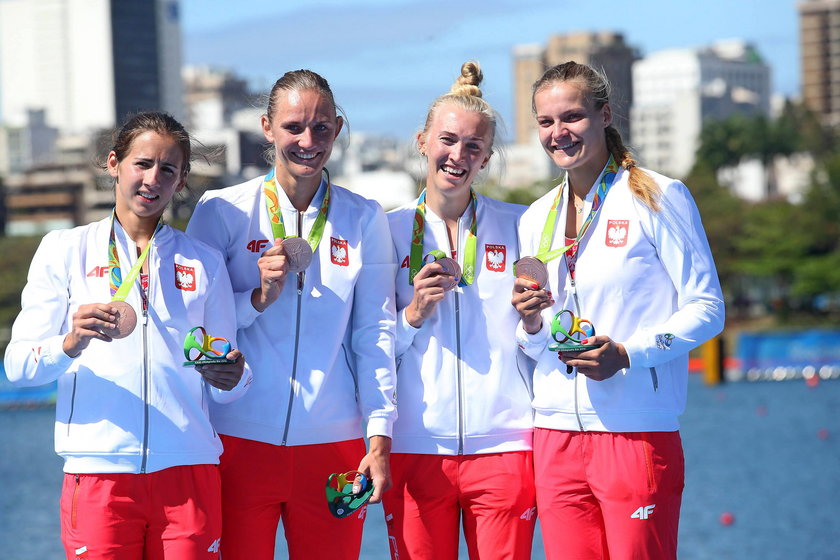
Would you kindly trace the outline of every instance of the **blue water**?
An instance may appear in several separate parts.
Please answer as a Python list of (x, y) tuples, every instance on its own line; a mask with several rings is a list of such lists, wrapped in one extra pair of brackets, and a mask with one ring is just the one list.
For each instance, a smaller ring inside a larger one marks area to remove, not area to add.
[[(692, 375), (687, 412), (681, 418), (687, 468), (679, 544), (680, 560), (840, 560), (840, 380), (824, 381), (812, 389), (801, 380), (779, 382), (737, 383), (708, 388)], [(0, 559), (62, 559), (58, 521), (58, 497), (61, 478), (61, 461), (52, 451), (52, 409), (0, 411)], [(361, 558), (381, 560), (389, 557), (381, 506), (370, 506)], [(544, 559), (539, 533), (534, 548), (534, 560)], [(723, 513), (734, 515), (734, 523), (726, 526), (719, 521)], [(281, 545), (276, 558), (287, 558)]]

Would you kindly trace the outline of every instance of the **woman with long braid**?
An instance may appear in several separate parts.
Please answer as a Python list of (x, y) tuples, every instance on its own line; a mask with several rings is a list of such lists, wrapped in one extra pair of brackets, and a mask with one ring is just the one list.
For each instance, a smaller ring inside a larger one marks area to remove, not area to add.
[(689, 350), (722, 331), (725, 310), (716, 270), (695, 203), (683, 183), (638, 167), (612, 124), (608, 82), (603, 74), (585, 65), (569, 62), (548, 69), (533, 86), (533, 106), (542, 145), (553, 162), (567, 173), (562, 183), (531, 205), (520, 222), (521, 251), (546, 263), (548, 285), (544, 287), (522, 274), (515, 283), (513, 302), (521, 317), (516, 342), (537, 362), (534, 378), (535, 433), (534, 452), (537, 504), (547, 558), (584, 559), (676, 558), (679, 513), (684, 482), (684, 463), (678, 419), (685, 406)]

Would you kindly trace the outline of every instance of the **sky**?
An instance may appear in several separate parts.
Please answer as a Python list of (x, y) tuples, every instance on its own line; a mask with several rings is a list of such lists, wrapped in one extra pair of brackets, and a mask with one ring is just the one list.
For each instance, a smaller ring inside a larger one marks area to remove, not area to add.
[(771, 68), (773, 91), (787, 97), (798, 96), (800, 83), (797, 9), (794, 0), (602, 0), (598, 2), (515, 0), (276, 0), (181, 0), (182, 37), (185, 63), (228, 69), (247, 79), (254, 90), (267, 91), (284, 72), (304, 67), (318, 72), (330, 82), (336, 99), (348, 116), (351, 132), (371, 132), (408, 140), (421, 126), (431, 101), (449, 89), (465, 60), (479, 60), (484, 74), (483, 95), (500, 114), (509, 139), (513, 131), (512, 51), (516, 44), (545, 44), (551, 35), (579, 31), (611, 31), (623, 33), (625, 42), (638, 49), (642, 56), (664, 49), (705, 46), (716, 40), (739, 38), (753, 43)]

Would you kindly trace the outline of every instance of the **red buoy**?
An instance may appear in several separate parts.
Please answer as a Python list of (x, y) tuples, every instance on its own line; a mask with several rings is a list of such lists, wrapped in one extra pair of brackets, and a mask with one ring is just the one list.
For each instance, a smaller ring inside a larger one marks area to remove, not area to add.
[(733, 524), (734, 522), (734, 515), (729, 512), (725, 512), (721, 514), (720, 519), (720, 523), (725, 526), (729, 526)]

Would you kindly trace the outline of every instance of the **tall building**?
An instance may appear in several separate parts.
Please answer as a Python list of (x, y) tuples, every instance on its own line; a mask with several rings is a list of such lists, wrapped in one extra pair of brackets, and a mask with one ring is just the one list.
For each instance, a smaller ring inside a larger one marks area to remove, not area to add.
[(633, 67), (633, 106), (631, 114), (631, 123), (633, 143), (641, 164), (676, 177), (684, 177), (693, 165), (703, 123), (724, 119), (735, 114), (769, 114), (771, 93), (770, 70), (752, 45), (738, 40), (716, 42), (708, 47), (693, 49), (675, 49), (656, 52), (635, 63)]
[(633, 89), (631, 68), (633, 63), (638, 57), (637, 50), (626, 44), (622, 34), (611, 32), (579, 32), (555, 36), (549, 38), (547, 45), (521, 45), (514, 48), (514, 88), (515, 140), (517, 144), (527, 144), (533, 141), (536, 129), (531, 107), (531, 86), (547, 68), (571, 60), (604, 70), (612, 85), (611, 102), (615, 124), (624, 139), (629, 141), (629, 109), (632, 104)]
[(160, 108), (179, 118), (184, 118), (180, 72), (181, 54), (178, 0), (1, 0), (0, 5), (0, 121), (15, 126), (23, 125), (29, 110), (45, 110), (46, 124), (64, 133), (83, 133), (120, 124), (127, 113)]
[(833, 126), (840, 125), (840, 0), (808, 0), (798, 4), (800, 23), (800, 38), (802, 93), (805, 104), (820, 116), (825, 124)]

